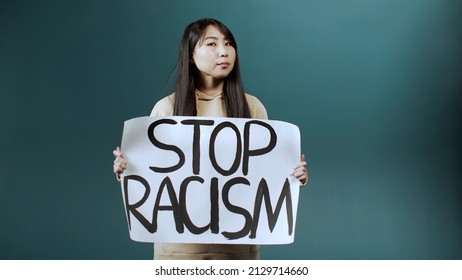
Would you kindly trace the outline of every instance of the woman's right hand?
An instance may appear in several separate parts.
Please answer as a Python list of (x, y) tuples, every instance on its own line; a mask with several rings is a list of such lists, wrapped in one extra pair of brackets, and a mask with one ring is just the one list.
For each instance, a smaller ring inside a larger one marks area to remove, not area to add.
[(127, 167), (127, 161), (124, 155), (118, 146), (113, 152), (113, 154), (115, 157), (113, 168), (113, 170), (115, 174), (118, 181), (122, 180), (121, 179), (121, 175), (125, 170)]

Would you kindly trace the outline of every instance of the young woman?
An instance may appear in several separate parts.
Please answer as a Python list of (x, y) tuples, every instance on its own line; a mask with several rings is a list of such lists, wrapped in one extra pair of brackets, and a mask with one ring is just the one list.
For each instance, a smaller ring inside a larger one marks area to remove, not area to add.
[[(267, 119), (267, 112), (262, 103), (254, 96), (244, 93), (240, 73), (236, 42), (230, 30), (222, 23), (214, 19), (202, 19), (190, 24), (185, 28), (180, 47), (177, 66), (176, 91), (155, 104), (150, 116), (194, 116), (229, 117)], [(259, 245), (201, 244), (187, 244), (155, 243), (154, 248), (154, 259), (259, 259)], [(127, 166), (127, 161), (118, 146), (114, 153), (114, 172), (119, 180), (121, 175)], [(306, 184), (308, 180), (306, 164), (303, 154), (300, 163), (295, 167), (292, 175), (299, 180), (302, 185)]]

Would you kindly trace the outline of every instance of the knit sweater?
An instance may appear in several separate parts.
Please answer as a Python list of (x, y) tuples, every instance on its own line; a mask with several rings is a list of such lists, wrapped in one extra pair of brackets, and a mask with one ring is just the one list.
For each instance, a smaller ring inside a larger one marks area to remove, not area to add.
[[(260, 259), (260, 249), (258, 245), (213, 244), (168, 243), (154, 243), (154, 259), (161, 260), (204, 260), (208, 259), (212, 260), (253, 259)], [(216, 94), (211, 96), (196, 90), (196, 96), (197, 116), (218, 117), (226, 117), (226, 110), (224, 104), (223, 96), (222, 92)], [(175, 94), (171, 94), (156, 103), (151, 113), (151, 116), (172, 116)], [(245, 94), (246, 99), (249, 107), (251, 118), (262, 119), (267, 119), (267, 113), (265, 108), (261, 102), (255, 97), (249, 94)]]
[[(196, 98), (197, 116), (216, 117), (226, 117), (226, 110), (224, 104), (223, 96), (222, 91), (212, 96), (206, 94), (196, 90)], [(173, 112), (174, 100), (175, 94), (174, 93), (157, 102), (151, 112), (151, 116), (172, 116)], [(260, 119), (268, 119), (267, 113), (265, 108), (261, 102), (255, 97), (249, 94), (245, 94), (246, 99), (249, 107), (251, 118)]]

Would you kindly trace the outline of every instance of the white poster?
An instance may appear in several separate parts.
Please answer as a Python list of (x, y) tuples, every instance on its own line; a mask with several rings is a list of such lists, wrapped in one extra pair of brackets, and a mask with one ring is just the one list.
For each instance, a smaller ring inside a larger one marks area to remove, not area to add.
[(255, 244), (285, 244), (293, 242), (299, 193), (299, 181), (290, 175), (296, 165), (300, 160), (300, 133), (298, 127), (287, 122), (235, 118), (179, 117), (141, 117), (125, 121), (121, 148), (128, 162), (128, 168), (123, 174), (121, 185), (131, 240), (143, 242)]

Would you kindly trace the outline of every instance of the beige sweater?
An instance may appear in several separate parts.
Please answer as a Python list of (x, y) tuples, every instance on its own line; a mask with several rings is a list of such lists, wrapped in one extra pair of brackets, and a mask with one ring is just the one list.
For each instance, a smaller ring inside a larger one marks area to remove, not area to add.
[[(198, 116), (215, 117), (226, 117), (226, 111), (224, 107), (223, 97), (221, 92), (213, 96), (207, 95), (197, 90), (196, 89), (197, 114)], [(151, 116), (173, 116), (174, 95), (176, 94), (172, 94), (157, 102), (154, 107), (151, 113)], [(246, 93), (246, 97), (249, 107), (251, 118), (260, 119), (268, 119), (267, 113), (265, 108), (261, 102), (255, 97)]]
[[(156, 243), (154, 246), (154, 259), (161, 260), (215, 260), (226, 259), (230, 260), (235, 259), (260, 259), (260, 249), (258, 245), (242, 245), (220, 244), (196, 244), (174, 243)], [(222, 92), (210, 97), (196, 89), (197, 116), (220, 117), (226, 117), (226, 111), (224, 105)], [(157, 102), (152, 111), (150, 116), (173, 116), (174, 93)], [(262, 103), (254, 96), (246, 94), (246, 98), (250, 110), (251, 118), (262, 119), (268, 119), (266, 110)]]

